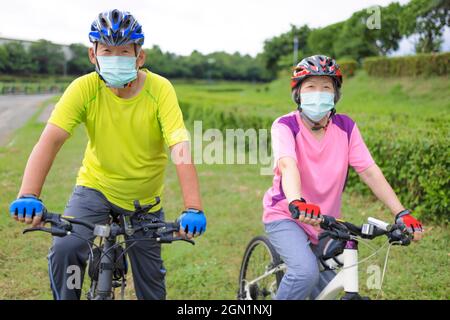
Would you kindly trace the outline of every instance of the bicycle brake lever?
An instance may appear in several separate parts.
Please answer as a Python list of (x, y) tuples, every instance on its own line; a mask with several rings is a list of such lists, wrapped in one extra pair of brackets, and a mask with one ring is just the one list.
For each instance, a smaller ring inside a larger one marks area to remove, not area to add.
[(68, 231), (61, 228), (53, 227), (49, 228), (45, 227), (31, 227), (33, 228), (24, 229), (22, 233), (24, 234), (29, 232), (40, 231), (49, 233), (53, 235), (54, 236), (63, 237), (67, 235), (68, 233)]
[(193, 240), (181, 237), (176, 237), (175, 236), (174, 241), (184, 241), (189, 243), (193, 245), (195, 245), (195, 241)]
[(50, 232), (50, 229), (49, 228), (41, 227), (30, 227), (32, 228), (27, 228), (22, 231), (22, 234), (25, 234), (30, 232), (39, 231)]

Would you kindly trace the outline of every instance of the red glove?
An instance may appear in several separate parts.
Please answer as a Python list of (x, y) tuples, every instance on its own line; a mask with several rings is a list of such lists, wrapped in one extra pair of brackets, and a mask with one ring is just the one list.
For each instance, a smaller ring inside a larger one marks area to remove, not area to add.
[(421, 223), (412, 216), (410, 210), (406, 209), (398, 213), (395, 218), (395, 223), (398, 224), (402, 224), (406, 226), (407, 230), (411, 235), (415, 232), (423, 232), (423, 229)]
[(320, 218), (320, 210), (319, 206), (312, 204), (308, 204), (302, 197), (301, 199), (293, 200), (289, 205), (289, 210), (291, 213), (292, 218), (297, 219), (302, 215), (305, 217), (310, 217), (308, 218), (316, 219)]

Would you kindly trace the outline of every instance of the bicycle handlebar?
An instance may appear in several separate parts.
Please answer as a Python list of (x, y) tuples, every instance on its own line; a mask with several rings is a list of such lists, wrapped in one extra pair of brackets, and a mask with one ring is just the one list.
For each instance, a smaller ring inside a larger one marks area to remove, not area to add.
[[(45, 210), (42, 215), (41, 219), (44, 223), (50, 223), (52, 227), (48, 228), (41, 226), (24, 229), (23, 234), (30, 232), (39, 231), (50, 233), (54, 236), (63, 237), (72, 233), (73, 227), (72, 225), (76, 224), (84, 226), (94, 232), (94, 235), (103, 236), (109, 236), (110, 232), (111, 232), (110, 225), (96, 225), (70, 216), (66, 216), (55, 213), (50, 213)], [(157, 230), (152, 233), (150, 238), (154, 238), (158, 243), (171, 243), (175, 241), (185, 241), (194, 245), (195, 241), (179, 236), (173, 236), (173, 233), (179, 231), (179, 222), (150, 222), (143, 224), (142, 223), (137, 227), (133, 229), (133, 234), (139, 231), (146, 233), (151, 230)], [(121, 235), (125, 235), (127, 231), (122, 225), (119, 229), (115, 230), (114, 235), (116, 236)]]
[(321, 217), (320, 227), (325, 231), (319, 235), (319, 239), (329, 236), (334, 239), (343, 240), (350, 240), (352, 237), (357, 236), (368, 239), (373, 239), (380, 236), (386, 235), (388, 238), (390, 243), (399, 244), (406, 246), (410, 244), (411, 240), (411, 236), (408, 232), (404, 225), (394, 224), (392, 225), (380, 220), (373, 218), (368, 218), (368, 224), (364, 224), (361, 226), (357, 226), (349, 222), (334, 218), (334, 217), (323, 215)]

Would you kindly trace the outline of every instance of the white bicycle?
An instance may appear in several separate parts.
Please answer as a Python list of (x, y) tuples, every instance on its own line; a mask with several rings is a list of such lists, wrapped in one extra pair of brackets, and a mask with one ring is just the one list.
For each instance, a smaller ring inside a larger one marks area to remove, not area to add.
[[(374, 218), (368, 218), (368, 222), (359, 227), (348, 222), (328, 216), (322, 216), (321, 228), (326, 231), (320, 234), (319, 239), (330, 239), (318, 257), (320, 271), (332, 270), (336, 272), (335, 276), (317, 296), (315, 300), (331, 300), (335, 299), (344, 292), (342, 300), (351, 300), (370, 299), (359, 295), (358, 272), (358, 264), (374, 256), (379, 250), (363, 260), (358, 261), (358, 241), (364, 239), (371, 240), (380, 236), (387, 236), (388, 240), (385, 244), (396, 245), (409, 245), (412, 237), (407, 231), (404, 225), (390, 224)], [(250, 241), (246, 249), (242, 263), (239, 278), (238, 300), (247, 300), (273, 299), (286, 270), (286, 266), (266, 236), (257, 236)], [(382, 283), (389, 253), (388, 248), (381, 283)]]

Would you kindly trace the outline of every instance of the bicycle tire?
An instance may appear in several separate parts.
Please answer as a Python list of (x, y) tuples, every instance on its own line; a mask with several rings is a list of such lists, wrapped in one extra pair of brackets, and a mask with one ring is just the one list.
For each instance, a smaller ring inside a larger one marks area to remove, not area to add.
[[(265, 299), (269, 294), (274, 295), (283, 277), (284, 273), (283, 271), (278, 271), (274, 273), (276, 283), (276, 287), (268, 288), (261, 282), (250, 287), (251, 292), (247, 293), (245, 287), (246, 279), (248, 275), (249, 267), (253, 257), (256, 255), (256, 249), (259, 248), (268, 254), (268, 258), (264, 265), (266, 271), (276, 267), (283, 263), (282, 260), (269, 240), (266, 236), (257, 236), (250, 241), (246, 248), (241, 266), (239, 277), (239, 281), (238, 300), (247, 300), (250, 298), (253, 300), (257, 300), (260, 298)], [(273, 281), (269, 284), (273, 285)]]

